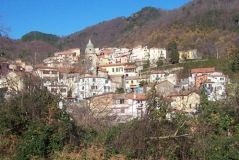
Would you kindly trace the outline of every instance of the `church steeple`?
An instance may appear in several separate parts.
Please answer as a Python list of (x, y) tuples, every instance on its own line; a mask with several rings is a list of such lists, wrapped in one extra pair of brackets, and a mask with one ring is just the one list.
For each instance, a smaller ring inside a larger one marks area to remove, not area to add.
[(97, 56), (95, 52), (95, 49), (93, 43), (92, 44), (91, 39), (89, 39), (89, 41), (87, 45), (86, 44), (85, 55), (85, 66), (88, 70), (89, 71), (95, 74), (96, 74)]
[(95, 53), (95, 49), (93, 44), (90, 38), (89, 41), (87, 45), (86, 46), (85, 53), (88, 54), (94, 54)]
[(90, 38), (89, 41), (86, 47), (89, 48), (94, 48), (94, 46)]

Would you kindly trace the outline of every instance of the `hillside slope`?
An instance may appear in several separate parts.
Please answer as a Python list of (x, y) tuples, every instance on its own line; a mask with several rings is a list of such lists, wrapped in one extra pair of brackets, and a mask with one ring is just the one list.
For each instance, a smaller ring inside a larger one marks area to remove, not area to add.
[[(12, 41), (8, 43), (0, 44), (0, 49), (12, 54), (18, 52), (16, 55), (17, 57), (22, 50), (29, 52), (29, 56), (36, 52), (43, 58), (56, 50), (79, 47), (84, 49), (89, 38), (91, 38), (96, 47), (113, 47), (111, 46), (133, 47), (139, 45), (147, 45), (150, 47), (166, 47), (170, 41), (176, 41), (180, 50), (194, 48), (198, 49), (201, 54), (206, 57), (215, 57), (216, 53), (218, 53), (220, 57), (229, 56), (237, 49), (239, 48), (239, 0), (194, 0), (182, 7), (174, 10), (167, 11), (150, 7), (144, 8), (128, 17), (121, 17), (100, 23), (65, 37), (60, 38), (54, 35), (46, 34), (38, 32), (31, 32), (23, 37), (22, 40), (12, 40), (1, 37), (0, 42), (5, 41)], [(39, 35), (36, 39), (36, 34)]]
[(145, 45), (157, 47), (166, 47), (169, 42), (173, 40), (177, 40), (180, 49), (197, 48), (203, 55), (210, 56), (215, 55), (215, 52), (219, 52), (220, 56), (228, 55), (236, 49), (239, 43), (239, 1), (237, 0), (212, 0), (195, 0), (178, 9), (169, 11), (165, 11), (151, 7), (147, 7), (127, 18), (120, 18), (105, 22), (91, 27), (63, 38), (62, 43), (65, 48), (78, 46), (83, 47), (90, 37), (98, 47), (109, 46), (119, 46), (132, 47), (138, 45)]

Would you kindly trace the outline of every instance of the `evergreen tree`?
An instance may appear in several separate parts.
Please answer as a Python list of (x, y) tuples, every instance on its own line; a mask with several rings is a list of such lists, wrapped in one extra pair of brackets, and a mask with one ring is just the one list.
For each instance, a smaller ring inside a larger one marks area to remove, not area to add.
[(179, 55), (177, 47), (177, 43), (174, 41), (173, 41), (169, 43), (167, 47), (168, 52), (171, 56), (171, 63), (174, 64), (178, 63), (179, 61)]
[(233, 60), (231, 64), (231, 70), (234, 72), (239, 72), (239, 50), (238, 52), (237, 50), (236, 55)]
[(148, 60), (144, 62), (146, 63), (143, 64), (143, 69), (144, 71), (150, 68), (150, 61)]
[(157, 64), (156, 62), (158, 69), (161, 65), (162, 67), (164, 63), (162, 59), (160, 57), (157, 61)]

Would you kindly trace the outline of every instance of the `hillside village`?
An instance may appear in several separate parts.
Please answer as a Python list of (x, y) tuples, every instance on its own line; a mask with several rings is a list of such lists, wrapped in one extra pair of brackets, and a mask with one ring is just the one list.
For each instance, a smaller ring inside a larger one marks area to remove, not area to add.
[[(84, 51), (79, 48), (70, 49), (54, 53), (54, 56), (44, 59), (42, 63), (34, 66), (26, 64), (19, 59), (15, 61), (2, 60), (0, 63), (0, 88), (8, 93), (23, 89), (23, 73), (32, 74), (40, 78), (44, 87), (54, 94), (59, 95), (61, 99), (60, 108), (66, 104), (75, 105), (80, 107), (88, 101), (88, 107), (95, 111), (96, 107), (100, 112), (104, 112), (111, 116), (115, 116), (113, 122), (122, 123), (129, 121), (136, 118), (140, 118), (145, 114), (147, 105), (147, 94), (152, 88), (155, 89), (157, 96), (162, 98), (170, 104), (170, 113), (181, 112), (193, 115), (197, 114), (200, 102), (200, 91), (204, 89), (209, 101), (223, 101), (226, 97), (226, 87), (229, 82), (228, 76), (212, 67), (210, 68), (197, 68), (191, 69), (190, 74), (186, 78), (180, 79), (178, 75), (180, 71), (184, 69), (183, 67), (174, 67), (167, 69), (160, 69), (160, 66), (169, 63), (169, 54), (165, 48), (149, 48), (146, 46), (139, 46), (132, 48), (96, 48), (90, 39)], [(195, 48), (187, 51), (178, 51), (179, 63), (185, 63), (188, 61), (198, 61), (202, 60)], [(69, 108), (68, 112), (75, 112)], [(10, 94), (5, 95), (10, 97)]]
[(185, 0), (109, 1), (46, 1), (13, 1), (3, 0), (0, 6), (0, 160), (79, 160), (234, 160), (239, 160), (239, 27), (239, 0)]

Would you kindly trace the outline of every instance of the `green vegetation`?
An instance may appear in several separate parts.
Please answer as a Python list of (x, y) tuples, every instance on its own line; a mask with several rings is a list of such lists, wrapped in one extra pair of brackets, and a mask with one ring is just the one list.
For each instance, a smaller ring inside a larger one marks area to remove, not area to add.
[[(158, 67), (158, 69), (165, 70), (165, 69), (169, 69), (177, 67), (184, 67), (183, 71), (182, 71), (180, 76), (185, 77), (187, 77), (190, 73), (191, 69), (195, 68), (199, 68), (216, 67), (214, 68), (218, 71), (221, 71), (227, 75), (233, 80), (237, 80), (239, 75), (237, 72), (233, 72), (232, 69), (232, 62), (236, 59), (234, 58), (226, 59), (222, 58), (222, 59), (209, 58), (211, 59), (207, 59), (192, 61), (188, 61), (184, 63), (173, 64), (165, 65)], [(233, 60), (231, 59), (235, 59)]]
[(231, 70), (234, 72), (239, 72), (239, 52), (236, 52), (236, 53), (231, 63)]
[(21, 40), (24, 41), (32, 41), (36, 40), (41, 41), (54, 45), (56, 45), (56, 44), (59, 39), (59, 37), (55, 35), (51, 34), (48, 34), (36, 31), (34, 31), (29, 33), (28, 33), (22, 36)]
[(157, 65), (157, 67), (159, 67), (163, 66), (164, 62), (161, 58), (159, 58), (156, 63)]
[(119, 93), (125, 93), (124, 88), (116, 88), (116, 91), (114, 92)]
[(172, 59), (170, 59), (172, 64), (175, 64), (179, 62), (179, 55), (177, 47), (177, 43), (174, 41), (173, 41), (169, 43), (167, 47), (168, 54), (172, 57), (169, 57)]
[(12, 159), (17, 159), (21, 160), (34, 158), (46, 158), (56, 151), (62, 150), (65, 145), (78, 145), (78, 133), (76, 132), (76, 128), (74, 124), (70, 119), (69, 115), (63, 110), (58, 109), (58, 98), (50, 93), (39, 84), (36, 78), (30, 77), (26, 75), (25, 78), (25, 89), (0, 104), (0, 139), (5, 141), (4, 143), (0, 143), (0, 159), (4, 159), (4, 157), (9, 157)]
[(238, 151), (239, 147), (238, 143), (239, 137), (239, 129), (238, 108), (239, 104), (236, 100), (239, 96), (230, 97), (226, 104), (219, 102), (209, 102), (203, 91), (202, 91), (200, 111), (199, 111), (198, 116), (187, 116), (183, 114), (175, 114), (170, 121), (167, 117), (168, 109), (168, 104), (156, 96), (154, 90), (151, 90), (148, 96), (148, 108), (150, 112), (144, 119), (133, 121), (127, 124), (116, 126), (107, 131), (105, 141), (105, 145), (108, 147), (107, 152), (111, 155), (122, 153), (128, 157), (128, 159), (158, 159), (162, 158), (171, 159), (207, 159), (211, 160), (216, 159), (238, 159), (239, 155)]
[(143, 65), (143, 71), (147, 71), (150, 67), (150, 61), (148, 60), (146, 60)]
[(141, 119), (136, 119), (127, 123), (109, 127), (107, 126), (100, 126), (101, 130), (91, 126), (76, 126), (64, 109), (61, 110), (57, 107), (59, 99), (51, 94), (39, 84), (36, 78), (26, 76), (25, 82), (26, 88), (11, 98), (0, 102), (0, 159), (18, 159), (20, 160), (29, 159), (110, 159), (113, 157), (120, 157), (123, 159), (158, 159), (162, 158), (169, 159), (207, 159), (211, 160), (218, 159), (238, 159), (239, 142), (239, 121), (238, 117), (239, 111), (238, 95), (239, 91), (238, 87), (232, 87), (228, 98), (223, 102), (209, 102), (203, 90), (201, 93), (201, 102), (198, 114), (197, 116), (191, 116), (181, 113), (168, 114), (170, 110), (169, 103), (162, 98), (157, 96), (156, 91), (154, 86), (147, 94), (147, 114)]
[(153, 20), (160, 17), (160, 14), (158, 9), (151, 7), (146, 7), (144, 8), (138, 12), (127, 18), (128, 24), (128, 26), (123, 30), (126, 31), (131, 31), (133, 29), (140, 27)]

